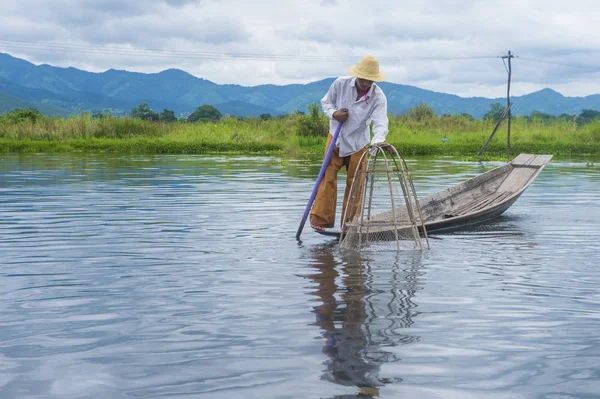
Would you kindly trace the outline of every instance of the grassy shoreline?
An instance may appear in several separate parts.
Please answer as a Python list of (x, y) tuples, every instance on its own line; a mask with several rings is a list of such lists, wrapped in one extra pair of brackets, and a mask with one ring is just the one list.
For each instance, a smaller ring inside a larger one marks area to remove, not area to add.
[[(265, 120), (254, 118), (243, 119), (227, 117), (215, 122), (190, 123), (181, 121), (170, 123), (147, 121), (130, 118), (93, 118), (87, 115), (77, 117), (21, 119), (0, 118), (0, 152), (7, 153), (34, 152), (94, 152), (144, 154), (266, 154), (293, 157), (310, 157), (322, 154), (327, 132), (327, 120), (322, 117), (311, 122), (309, 115), (293, 115)], [(390, 117), (390, 125), (387, 140), (407, 156), (423, 155), (474, 157), (488, 138), (495, 124), (491, 121), (470, 119), (460, 116), (450, 115), (441, 117), (433, 116), (418, 120), (406, 116)], [(600, 156), (600, 122), (596, 121), (584, 126), (578, 126), (568, 121), (533, 121), (523, 117), (515, 117), (511, 126), (511, 154), (526, 153), (546, 153), (558, 156)], [(507, 151), (506, 127), (502, 126), (487, 147), (484, 155), (489, 158), (504, 157)]]

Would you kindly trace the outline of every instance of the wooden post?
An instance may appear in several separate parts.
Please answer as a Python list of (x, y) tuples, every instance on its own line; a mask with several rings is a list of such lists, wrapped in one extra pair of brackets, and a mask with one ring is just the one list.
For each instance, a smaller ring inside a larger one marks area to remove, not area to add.
[(511, 105), (509, 105), (509, 107), (505, 109), (499, 118), (491, 134), (484, 145), (482, 147), (478, 153), (477, 156), (481, 156), (489, 143), (492, 139), (497, 130), (501, 123), (507, 115), (507, 114), (510, 110)]
[(508, 56), (503, 56), (502, 58), (508, 58), (508, 73), (507, 96), (507, 107), (508, 111), (507, 126), (507, 160), (510, 160), (510, 139), (511, 125), (510, 96), (511, 74), (512, 74), (511, 63), (511, 59), (515, 57), (512, 55), (510, 49), (508, 52)]
[(496, 131), (505, 117), (507, 117), (507, 157), (510, 161), (510, 141), (511, 119), (511, 107), (512, 105), (510, 101), (510, 90), (512, 70), (511, 65), (511, 59), (515, 58), (509, 49), (507, 56), (498, 57), (504, 59), (508, 59), (508, 73), (507, 96), (507, 105), (504, 111), (497, 122), (490, 136), (486, 142), (482, 147), (477, 155), (477, 156), (481, 156), (494, 135)]

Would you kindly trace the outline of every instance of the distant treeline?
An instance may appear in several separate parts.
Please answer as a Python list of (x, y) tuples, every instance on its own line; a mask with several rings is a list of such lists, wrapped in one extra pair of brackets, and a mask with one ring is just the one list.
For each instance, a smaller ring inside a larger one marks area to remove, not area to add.
[[(212, 105), (203, 105), (185, 118), (176, 118), (173, 111), (164, 110), (160, 113), (154, 111), (145, 103), (133, 109), (130, 116), (119, 117), (108, 114), (86, 114), (70, 117), (48, 117), (33, 109), (18, 109), (0, 116), (0, 151), (101, 151), (135, 153), (254, 153), (321, 154), (329, 128), (328, 120), (317, 103), (311, 104), (307, 113), (297, 112), (290, 114), (273, 116), (266, 114), (255, 117), (224, 116)], [(422, 103), (401, 115), (389, 115), (389, 130), (387, 141), (401, 149), (405, 155), (475, 155), (489, 137), (504, 109), (500, 104), (493, 104), (482, 119), (476, 119), (468, 114), (437, 115), (431, 106)], [(564, 115), (556, 116), (535, 112), (528, 116), (512, 116), (511, 151), (535, 153), (600, 155), (600, 112), (585, 109), (578, 115)], [(505, 129), (500, 129), (486, 149), (486, 154), (506, 154), (507, 142)]]
[[(127, 117), (144, 120), (169, 123), (180, 121), (193, 122), (216, 122), (225, 116), (214, 106), (206, 104), (199, 107), (192, 113), (186, 117), (178, 118), (173, 110), (164, 109), (161, 113), (152, 110), (147, 103), (142, 103), (137, 107), (132, 109), (131, 113)], [(306, 123), (305, 130), (301, 135), (318, 135), (322, 134), (320, 126), (326, 121), (317, 102), (308, 106), (308, 114), (297, 110), (292, 114), (282, 114), (274, 116), (267, 113), (254, 117), (247, 117), (232, 115), (227, 116), (241, 120), (250, 120), (255, 119), (264, 120), (294, 118), (305, 119)], [(568, 121), (578, 126), (586, 125), (600, 118), (600, 111), (585, 109), (581, 113), (572, 115), (564, 113), (557, 116), (537, 111), (532, 112), (529, 116), (511, 116), (515, 120), (523, 119), (531, 122), (548, 123), (555, 121)], [(391, 118), (400, 118), (418, 121), (435, 118), (462, 118), (472, 121), (477, 119), (467, 113), (437, 115), (432, 107), (427, 104), (421, 104), (400, 115), (390, 115)], [(0, 115), (5, 120), (36, 120), (45, 116), (37, 110), (31, 108), (26, 110), (18, 109)], [(481, 119), (487, 121), (498, 121), (506, 108), (500, 103), (493, 103)], [(90, 116), (94, 119), (122, 117), (108, 113), (97, 113)]]
[[(559, 121), (570, 121), (580, 126), (588, 124), (600, 118), (600, 112), (595, 110), (585, 109), (581, 113), (573, 115), (564, 113), (557, 116), (537, 111), (532, 112), (529, 116), (513, 116), (513, 118), (524, 118), (530, 121), (546, 122)], [(484, 115), (483, 119), (488, 120), (498, 120), (504, 112), (505, 107), (499, 103), (495, 103), (490, 105), (488, 112)]]

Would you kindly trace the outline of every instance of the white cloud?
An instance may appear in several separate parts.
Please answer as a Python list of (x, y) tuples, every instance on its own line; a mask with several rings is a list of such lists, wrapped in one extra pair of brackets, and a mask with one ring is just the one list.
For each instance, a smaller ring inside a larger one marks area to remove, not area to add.
[[(230, 0), (151, 0), (144, 2), (130, 2), (122, 0), (22, 0), (5, 5), (0, 21), (0, 49), (36, 63), (48, 63), (97, 71), (113, 68), (144, 72), (154, 72), (175, 67), (216, 82), (249, 85), (302, 83), (345, 74), (347, 67), (365, 54), (373, 54), (381, 58), (381, 65), (389, 81), (468, 96), (502, 97), (506, 87), (506, 71), (499, 56), (510, 50), (519, 57), (513, 60), (513, 94), (518, 95), (549, 87), (568, 95), (600, 94), (600, 85), (595, 83), (600, 71), (600, 38), (596, 17), (600, 8), (596, 1), (582, 0), (507, 0), (500, 2), (489, 0), (423, 0), (416, 2), (384, 0), (350, 0), (256, 1)], [(220, 59), (216, 54), (255, 54), (247, 59)], [(71, 46), (60, 50), (39, 44), (49, 42)], [(563, 66), (555, 64), (587, 65), (599, 67), (595, 69)], [(6, 40), (18, 40), (36, 44), (11, 45)], [(162, 53), (144, 53), (141, 49), (160, 49)], [(274, 55), (276, 59), (260, 59), (259, 55)]]

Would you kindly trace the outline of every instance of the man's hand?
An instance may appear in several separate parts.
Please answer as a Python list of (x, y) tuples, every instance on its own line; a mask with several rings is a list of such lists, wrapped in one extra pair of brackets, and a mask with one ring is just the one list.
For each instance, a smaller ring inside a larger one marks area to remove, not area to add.
[(348, 110), (344, 108), (341, 109), (336, 111), (332, 115), (334, 119), (341, 123), (345, 123), (348, 118)]
[(391, 152), (393, 147), (388, 143), (386, 142), (380, 142), (378, 143), (374, 143), (370, 146), (369, 147), (368, 151), (371, 156), (375, 156), (379, 150), (390, 152)]

